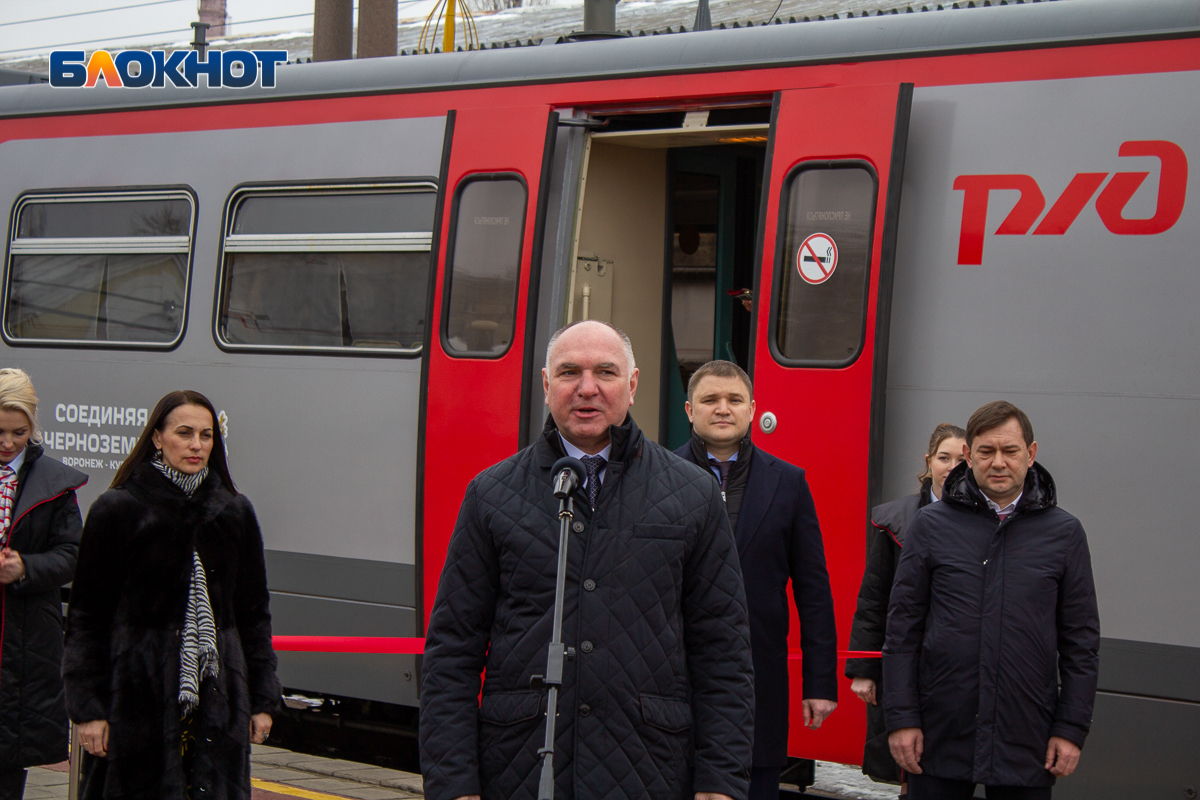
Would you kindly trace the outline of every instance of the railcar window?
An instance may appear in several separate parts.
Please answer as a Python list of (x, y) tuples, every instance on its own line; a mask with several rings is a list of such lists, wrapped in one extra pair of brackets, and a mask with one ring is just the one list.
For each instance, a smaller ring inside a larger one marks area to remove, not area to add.
[(18, 239), (37, 238), (188, 236), (191, 217), (191, 203), (185, 199), (163, 199), (159, 200), (112, 200), (101, 202), (31, 202), (23, 205), (20, 210), (17, 235)]
[(520, 258), (528, 196), (525, 184), (512, 176), (473, 177), (459, 189), (454, 212), (455, 227), (449, 274), (449, 289), (444, 337), (445, 349), (452, 355), (479, 357), (497, 357), (507, 351), (513, 339)]
[(318, 189), (247, 189), (232, 197), (227, 227), (218, 332), (221, 343), (232, 349), (284, 349), (308, 351), (419, 354), (423, 342), (432, 230), (436, 194), (431, 184), (322, 187)]
[(867, 167), (823, 163), (819, 166), (801, 165), (790, 177), (785, 190), (783, 245), (776, 271), (780, 278), (776, 295), (772, 342), (776, 358), (783, 363), (798, 366), (840, 367), (852, 362), (861, 350), (864, 335), (871, 245), (877, 189), (875, 176)]
[(436, 194), (427, 191), (383, 194), (292, 195), (261, 197), (249, 196), (239, 204), (232, 234), (286, 234), (428, 232), (432, 229)]
[(170, 347), (182, 333), (193, 214), (193, 198), (185, 193), (138, 193), (111, 194), (29, 195), (17, 203), (4, 308), (4, 333), (15, 344), (50, 344), (65, 343)]

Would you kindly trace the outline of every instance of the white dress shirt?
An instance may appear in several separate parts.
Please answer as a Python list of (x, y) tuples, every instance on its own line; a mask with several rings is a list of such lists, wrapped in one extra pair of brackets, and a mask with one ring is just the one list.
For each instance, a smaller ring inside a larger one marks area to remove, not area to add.
[(1023, 495), (1023, 491), (1009, 504), (1002, 508), (989, 497), (985, 496), (988, 506), (999, 516), (1010, 514), (1015, 510), (1017, 504)]

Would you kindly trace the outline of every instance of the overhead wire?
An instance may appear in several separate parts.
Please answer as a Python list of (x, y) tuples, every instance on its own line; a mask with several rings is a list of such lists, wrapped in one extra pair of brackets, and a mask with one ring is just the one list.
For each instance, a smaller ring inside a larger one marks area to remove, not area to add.
[[(111, 36), (53, 45), (36, 46), (0, 51), (0, 55), (19, 52), (47, 50), (51, 50), (85, 44), (108, 41), (112, 41), (117, 39), (124, 40), (177, 33), (183, 33), (192, 32), (192, 27), (185, 28), (120, 36)], [(306, 12), (302, 13), (249, 20), (242, 20), (226, 23), (230, 25), (237, 24), (241, 25), (301, 17), (312, 16), (313, 12)]]
[[(65, 43), (9, 49), (0, 51), (0, 56), (15, 53), (52, 50), (80, 45), (117, 40), (124, 40), (177, 33), (187, 33), (192, 31), (191, 26), (184, 28), (119, 36), (111, 36)], [(53, 17), (31, 20), (16, 21), (9, 23), (0, 23), (0, 26), (56, 19), (132, 8), (178, 2), (185, 2), (185, 0), (154, 0), (150, 2)], [(244, 25), (303, 17), (312, 17), (314, 12), (310, 11), (301, 13), (246, 20), (229, 20), (226, 25)], [(398, 5), (406, 5), (418, 2), (424, 2), (424, 0), (399, 0)]]
[(150, 2), (144, 2), (130, 5), (84, 11), (39, 18), (27, 19), (0, 23), (0, 27), (6, 27), (16, 25), (72, 18), (109, 12), (174, 3), (184, 2), (187, 0), (150, 0)]
[(52, 50), (79, 45), (100, 42), (111, 41), (117, 38), (124, 39), (139, 37), (165, 35), (175, 33), (191, 32), (191, 27), (184, 29), (177, 29), (139, 34), (133, 34), (121, 37), (115, 37), (111, 36), (54, 45), (34, 46), (0, 51), (0, 55), (22, 52)]
[(775, 16), (778, 12), (782, 6), (783, 0), (779, 0), (779, 1), (775, 9), (763, 24), (769, 23)]

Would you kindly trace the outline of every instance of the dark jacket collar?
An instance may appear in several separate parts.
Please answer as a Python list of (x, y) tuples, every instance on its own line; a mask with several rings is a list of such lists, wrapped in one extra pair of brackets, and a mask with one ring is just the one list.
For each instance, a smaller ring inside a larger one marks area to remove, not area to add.
[[(609, 426), (611, 448), (608, 460), (609, 464), (620, 464), (640, 456), (644, 436), (628, 412), (624, 421), (620, 426)], [(559, 432), (553, 417), (548, 417), (543, 430), (542, 439), (543, 446), (539, 448), (541, 466), (550, 468), (557, 459), (566, 455)]]
[[(738, 457), (730, 474), (743, 471), (747, 468), (751, 460), (755, 449), (748, 431), (739, 444)], [(689, 444), (693, 459), (698, 465), (709, 468), (707, 443), (697, 434), (693, 428)]]
[(88, 477), (85, 473), (67, 466), (54, 458), (43, 458), (44, 452), (40, 445), (31, 443), (26, 446), (25, 456), (18, 475), (18, 493), (12, 519), (17, 521), (31, 508), (66, 492), (78, 489), (87, 483)]
[(34, 463), (44, 455), (44, 449), (39, 445), (30, 442), (26, 446), (23, 459), (18, 474), (18, 481), (19, 485), (24, 483)]
[[(977, 484), (973, 474), (967, 463), (963, 462), (953, 469), (947, 477), (942, 494), (942, 500), (956, 506), (967, 508), (978, 513), (995, 517), (995, 513), (987, 503), (987, 498)], [(1035, 461), (1026, 475), (1022, 494), (1014, 513), (1019, 514), (1033, 512), (1055, 507), (1057, 503), (1057, 495), (1054, 480), (1047, 470)]]
[(213, 519), (234, 497), (215, 470), (211, 470), (205, 479), (190, 497), (148, 461), (143, 461), (134, 470), (124, 487), (145, 503), (172, 507), (181, 513), (199, 513), (204, 520)]
[(902, 497), (875, 507), (871, 513), (871, 522), (873, 526), (888, 533), (898, 546), (903, 547), (908, 527), (917, 511), (931, 503), (931, 479), (927, 478), (923, 482), (920, 490), (915, 494)]

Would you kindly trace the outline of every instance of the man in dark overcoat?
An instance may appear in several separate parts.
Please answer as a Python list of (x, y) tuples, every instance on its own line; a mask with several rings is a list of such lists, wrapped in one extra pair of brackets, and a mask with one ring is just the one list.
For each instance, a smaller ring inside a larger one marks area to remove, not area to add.
[(975, 411), (967, 426), (967, 460), (948, 475), (940, 502), (919, 511), (906, 537), (891, 596), (884, 650), (884, 708), (892, 754), (908, 775), (911, 800), (968, 800), (980, 782), (988, 787), (988, 796), (1016, 800), (1049, 800), (1055, 779), (1073, 773), (1091, 723), (1098, 668), (1099, 619), (1086, 536), (1079, 520), (1057, 506), (1054, 479), (1035, 459), (1038, 449), (1028, 417), (1011, 403), (996, 400)]
[(644, 436), (627, 413), (635, 397), (638, 374), (627, 336), (606, 323), (591, 321), (570, 326), (551, 337), (542, 379), (550, 417), (538, 442), (478, 475), (468, 487), (450, 543), (427, 632), (421, 696), (420, 745), (425, 795), (430, 800), (470, 797), (515, 800), (537, 797), (546, 710), (544, 692), (531, 688), (531, 676), (544, 673), (552, 623), (559, 525), (550, 469), (565, 454), (584, 460), (588, 478), (575, 492), (562, 638), (575, 651), (565, 668), (559, 696), (555, 749), (555, 798), (583, 799), (620, 797), (689, 800), (745, 799), (749, 781), (754, 701), (749, 628), (745, 596), (732, 533), (716, 482)]
[(747, 591), (755, 677), (755, 721), (751, 800), (778, 800), (781, 768), (786, 764), (789, 709), (788, 646), (789, 612), (786, 595), (789, 577), (801, 624), (804, 725), (816, 730), (835, 708), (838, 694), (836, 636), (834, 609), (818, 517), (803, 470), (754, 446), (749, 434), (754, 408), (750, 378), (740, 367), (729, 361), (712, 361), (698, 369), (689, 380), (685, 409), (693, 426), (692, 439), (675, 453), (712, 472), (720, 484), (732, 527)]

